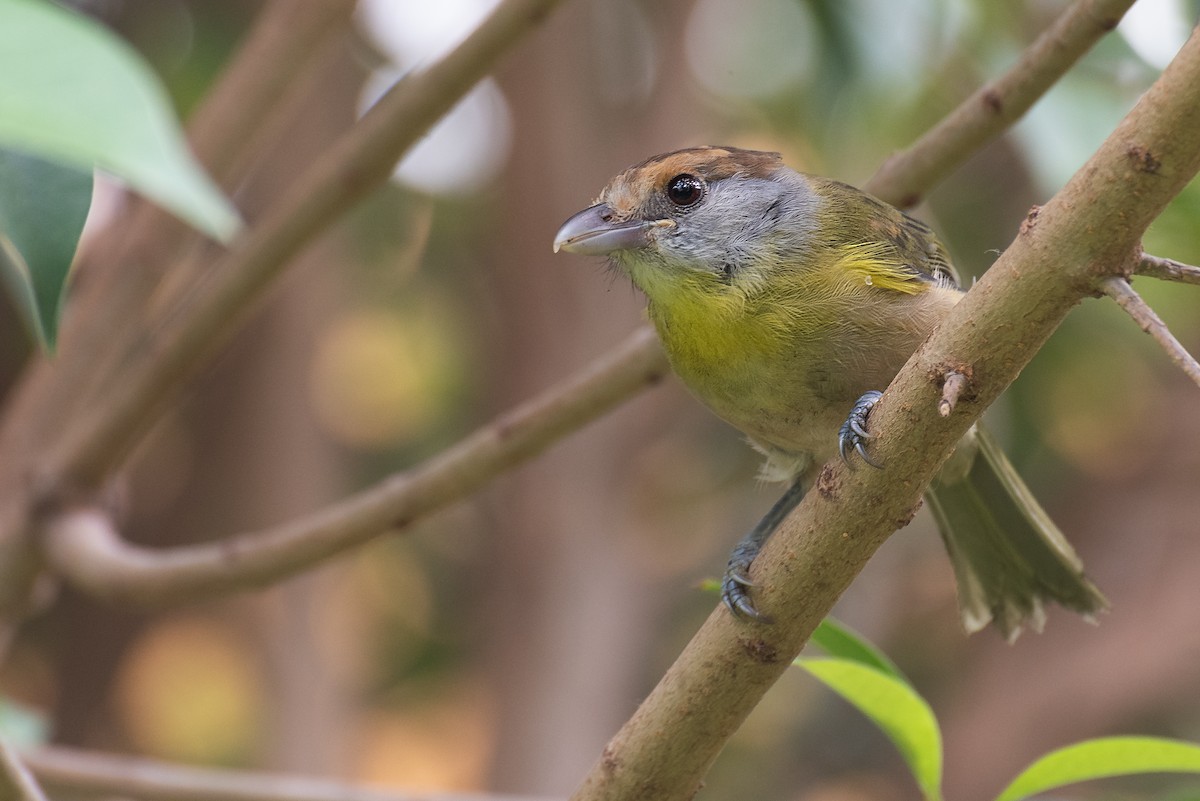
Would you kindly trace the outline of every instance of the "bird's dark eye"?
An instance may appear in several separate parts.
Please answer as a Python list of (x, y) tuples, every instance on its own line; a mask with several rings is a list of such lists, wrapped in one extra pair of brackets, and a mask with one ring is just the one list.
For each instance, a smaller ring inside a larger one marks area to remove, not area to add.
[(666, 195), (671, 202), (678, 206), (690, 206), (696, 203), (703, 197), (705, 190), (705, 184), (701, 179), (693, 175), (684, 173), (674, 177), (667, 183)]

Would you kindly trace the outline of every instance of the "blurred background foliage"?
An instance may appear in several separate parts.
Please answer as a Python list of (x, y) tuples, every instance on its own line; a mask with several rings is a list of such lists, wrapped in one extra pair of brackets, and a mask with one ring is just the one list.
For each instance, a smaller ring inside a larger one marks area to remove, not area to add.
[[(641, 320), (641, 298), (600, 264), (549, 253), (554, 230), (619, 170), (656, 152), (707, 142), (780, 150), (792, 166), (858, 183), (1013, 59), (1067, 4), (1062, 0), (996, 3), (962, 0), (570, 0), (399, 165), (395, 180), (307, 253), (241, 337), (141, 452), (128, 477), (129, 537), (161, 546), (214, 538), (294, 517), (436, 452), (491, 416), (597, 357)], [(207, 764), (293, 770), (420, 788), (567, 794), (715, 603), (697, 584), (721, 571), (728, 546), (772, 501), (777, 489), (755, 485), (756, 456), (735, 435), (668, 380), (461, 506), (265, 592), (153, 614), (116, 609), (70, 594), (32, 626), (0, 673), (3, 694), (49, 713), (54, 741)], [(951, 571), (926, 512), (884, 547), (839, 605), (838, 616), (882, 645), (931, 701), (946, 729), (948, 798), (983, 799), (1044, 750), (1086, 737), (1127, 731), (1200, 740), (1199, 519), (1200, 395), (1110, 302), (1084, 302), (991, 414), (1031, 485), (1074, 542), (1114, 606), (1097, 627), (1052, 610), (1046, 631), (1008, 646), (991, 631), (967, 639), (958, 628)], [(1198, 16), (1195, 0), (1140, 0), (1130, 17), (1003, 139), (985, 148), (935, 190), (918, 213), (940, 230), (966, 278), (982, 273), (1011, 239), (1030, 207), (1047, 199), (1089, 156), (1183, 41)], [(845, 801), (918, 797), (884, 737), (799, 671), (774, 688), (715, 766), (702, 797)], [(235, 197), (250, 219), (345, 128), (389, 80), (454, 44), (492, 5), (493, 0), (363, 0), (345, 37), (319, 59), (283, 135)], [(258, 6), (233, 0), (80, 0), (71, 4), (125, 35), (159, 71), (185, 117), (237, 47)], [(1192, 185), (1151, 229), (1146, 248), (1159, 255), (1200, 262), (1200, 186)], [(1200, 350), (1200, 291), (1141, 279), (1136, 284), (1194, 353)], [(0, 387), (12, 384), (28, 344), (5, 309)], [(123, 201), (114, 186), (100, 192), (89, 228), (98, 236)], [(1143, 779), (1102, 789), (1126, 797), (1163, 797), (1165, 783)]]

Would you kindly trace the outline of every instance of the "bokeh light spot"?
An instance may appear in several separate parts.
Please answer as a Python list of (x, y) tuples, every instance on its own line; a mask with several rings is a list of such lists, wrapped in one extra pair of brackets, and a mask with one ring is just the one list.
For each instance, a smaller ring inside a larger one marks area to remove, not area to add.
[(117, 681), (117, 703), (120, 716), (135, 744), (148, 754), (187, 761), (225, 763), (245, 761), (260, 732), (262, 685), (255, 666), (233, 632), (217, 622), (198, 619), (167, 620), (149, 630), (133, 645), (119, 671)]
[(443, 391), (449, 386), (454, 362), (449, 322), (431, 312), (407, 317), (386, 310), (359, 310), (335, 320), (320, 338), (312, 367), (310, 385), (315, 414), (330, 436), (353, 447), (386, 447), (429, 426), (441, 406)]

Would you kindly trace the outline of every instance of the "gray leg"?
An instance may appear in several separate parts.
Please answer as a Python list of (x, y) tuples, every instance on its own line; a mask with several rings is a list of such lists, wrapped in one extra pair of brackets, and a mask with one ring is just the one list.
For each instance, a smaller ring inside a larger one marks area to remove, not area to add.
[(806, 492), (801, 480), (797, 479), (751, 531), (733, 548), (722, 583), (721, 593), (724, 603), (736, 617), (764, 622), (771, 622), (755, 609), (749, 597), (749, 589), (752, 585), (748, 574), (749, 568), (765, 543), (783, 519), (800, 503)]

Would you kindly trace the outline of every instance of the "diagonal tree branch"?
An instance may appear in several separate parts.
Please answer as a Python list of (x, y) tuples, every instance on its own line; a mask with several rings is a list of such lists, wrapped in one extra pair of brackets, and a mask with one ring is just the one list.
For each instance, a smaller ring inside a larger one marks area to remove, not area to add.
[[(27, 606), (39, 565), (31, 540), (43, 518), (71, 499), (97, 490), (158, 418), (172, 392), (217, 351), (292, 256), (373, 189), (386, 181), (396, 160), (495, 64), (500, 55), (555, 7), (560, 0), (504, 0), (471, 35), (446, 56), (406, 75), (350, 132), (292, 186), (291, 190), (251, 228), (244, 231), (209, 273), (211, 279), (159, 330), (141, 331), (131, 367), (104, 397), (65, 420), (65, 428), (47, 433), (47, 442), (34, 441), (35, 448), (22, 447), (20, 464), (0, 463), (0, 609), (17, 618)], [(7, 429), (23, 442), (21, 418), (9, 419)], [(58, 383), (51, 401), (73, 391), (68, 382)]]
[(9, 801), (47, 801), (47, 798), (30, 772), (7, 741), (0, 739), (0, 797)]
[[(124, 343), (144, 324), (140, 308), (163, 276), (179, 272), (162, 269), (173, 259), (180, 245), (195, 235), (151, 205), (133, 198), (128, 222), (110, 229), (96, 246), (87, 248), (72, 287), (59, 353), (54, 360), (36, 357), (7, 399), (0, 430), (0, 530), (0, 607), (19, 617), (27, 602), (37, 565), (24, 535), (30, 527), (31, 498), (42, 491), (29, 480), (40, 481), (31, 466), (62, 433), (63, 423), (82, 408), (93, 408), (100, 385), (111, 378), (108, 357), (118, 351), (113, 341)], [(343, 33), (353, 0), (270, 0), (228, 69), (196, 113), (200, 130), (189, 131), (189, 139), (202, 160), (215, 157), (218, 167), (213, 176), (227, 187), (239, 178), (239, 164), (261, 145), (262, 134), (289, 95), (303, 88), (282, 92), (277, 89), (294, 81), (297, 71), (309, 70), (329, 39)], [(245, 104), (227, 82), (252, 93)]]
[(262, 10), (245, 42), (215, 88), (188, 119), (188, 135), (198, 157), (223, 185), (230, 188), (244, 169), (239, 167), (255, 149), (254, 142), (272, 122), (270, 111), (286, 104), (290, 92), (295, 90), (297, 77), (321, 50), (330, 34), (342, 34), (355, 5), (354, 0), (270, 0)]
[[(142, 321), (139, 308), (167, 272), (161, 266), (172, 259), (180, 242), (196, 236), (190, 229), (150, 202), (131, 195), (128, 222), (108, 229), (97, 244), (88, 247), (73, 283), (70, 313), (64, 318), (63, 346), (55, 360), (39, 358), (5, 411), (6, 421), (20, 420), (3, 431), (3, 450), (10, 455), (26, 450), (23, 444), (57, 429), (73, 410), (86, 402), (85, 377), (97, 382), (107, 376), (95, 366), (112, 348), (113, 331), (123, 331)], [(296, 80), (296, 75), (320, 52), (324, 40), (345, 29), (338, 21), (348, 19), (354, 0), (270, 0), (231, 63), (189, 121), (188, 139), (198, 158), (221, 185), (230, 189), (241, 175), (237, 163), (245, 162)]]
[(1017, 63), (1001, 77), (982, 87), (907, 149), (891, 157), (864, 188), (902, 208), (914, 207), (935, 183), (959, 166), (985, 143), (995, 138), (1023, 115), (1106, 33), (1115, 28), (1134, 0), (1077, 0), (1023, 53)]
[[(726, 741), (796, 656), (811, 633), (880, 544), (916, 511), (923, 491), (962, 435), (1028, 362), (1075, 304), (1094, 294), (1103, 278), (1128, 272), (1139, 257), (1142, 232), (1200, 168), (1200, 33), (1195, 31), (1183, 49), (1091, 159), (1052, 200), (1029, 219), (1014, 242), (905, 365), (872, 413), (873, 455), (886, 466), (883, 470), (852, 470), (837, 461), (826, 465), (813, 491), (785, 521), (755, 564), (756, 604), (777, 623), (767, 626), (739, 622), (719, 606), (638, 710), (610, 742), (573, 800), (650, 798), (665, 801), (691, 799)], [(942, 418), (937, 409), (941, 393), (936, 381), (947, 364), (971, 365), (975, 395), (969, 403), (960, 398), (954, 413)]]
[(44, 545), (50, 568), (97, 596), (146, 604), (171, 603), (258, 586), (288, 576), (369, 539), (402, 528), (421, 517), (473, 493), (502, 470), (534, 456), (555, 441), (617, 405), (636, 390), (657, 381), (669, 370), (653, 330), (641, 329), (585, 371), (517, 407), (415, 469), (395, 475), (309, 517), (271, 529), (240, 535), (210, 544), (161, 550), (142, 548), (120, 541), (104, 511), (93, 508), (74, 509), (50, 518), (45, 527)]
[(1200, 364), (1173, 335), (1165, 323), (1133, 288), (1124, 276), (1111, 276), (1101, 281), (1101, 290), (1130, 315), (1143, 331), (1149, 334), (1157, 342), (1192, 381), (1200, 385)]

